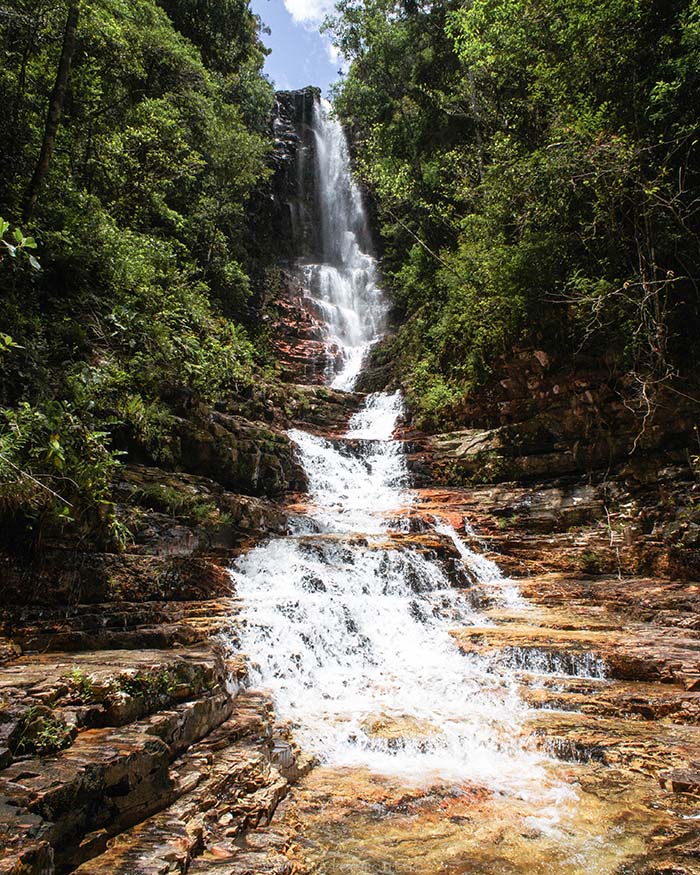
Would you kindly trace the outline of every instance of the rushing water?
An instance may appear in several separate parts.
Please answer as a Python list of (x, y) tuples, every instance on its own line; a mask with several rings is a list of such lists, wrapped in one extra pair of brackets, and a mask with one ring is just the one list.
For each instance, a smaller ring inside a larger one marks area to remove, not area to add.
[(511, 785), (535, 767), (533, 755), (525, 753), (517, 742), (523, 711), (512, 670), (483, 657), (461, 655), (450, 634), (450, 627), (484, 622), (464, 593), (453, 588), (441, 563), (392, 543), (392, 527), (409, 502), (405, 464), (400, 443), (389, 438), (402, 406), (398, 393), (370, 395), (363, 409), (352, 419), (345, 441), (333, 442), (297, 431), (292, 433), (310, 482), (311, 509), (296, 535), (274, 540), (246, 554), (237, 564), (233, 575), (244, 604), (242, 646), (258, 664), (259, 681), (273, 691), (279, 716), (292, 720), (301, 745), (332, 764), (359, 765), (424, 781), (429, 776)]
[[(531, 784), (539, 769), (537, 756), (524, 750), (519, 740), (525, 709), (518, 695), (515, 668), (478, 655), (463, 656), (450, 634), (451, 627), (486, 623), (465, 592), (452, 587), (445, 566), (392, 537), (405, 528), (412, 499), (402, 444), (392, 438), (403, 409), (399, 392), (371, 394), (350, 423), (344, 439), (331, 441), (297, 430), (290, 432), (309, 481), (310, 510), (292, 525), (289, 535), (256, 547), (237, 562), (232, 573), (242, 604), (240, 645), (253, 661), (258, 683), (272, 690), (279, 718), (291, 721), (300, 744), (328, 764), (362, 766), (421, 782), (433, 777), (483, 782), (495, 787)], [(369, 251), (367, 222), (360, 194), (351, 176), (346, 142), (341, 127), (319, 102), (315, 115), (316, 154), (324, 262), (307, 266), (310, 293), (316, 298), (343, 362), (331, 385), (351, 390), (367, 347), (383, 333), (387, 307), (377, 282), (375, 262)], [(519, 598), (512, 583), (503, 579), (497, 566), (472, 551), (446, 523), (435, 520), (435, 531), (451, 538), (467, 567), (497, 602), (514, 605)]]

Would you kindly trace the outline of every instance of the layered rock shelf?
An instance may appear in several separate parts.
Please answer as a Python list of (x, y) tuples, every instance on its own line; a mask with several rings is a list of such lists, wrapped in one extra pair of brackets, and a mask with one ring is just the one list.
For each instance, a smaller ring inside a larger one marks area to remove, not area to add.
[[(193, 471), (167, 472), (153, 466), (131, 464), (122, 472), (121, 496), (140, 508), (134, 544), (123, 554), (82, 554), (58, 545), (48, 546), (41, 564), (5, 567), (0, 682), (0, 776), (3, 873), (223, 873), (241, 875), (313, 871), (319, 795), (333, 791), (332, 821), (351, 834), (366, 808), (343, 800), (336, 775), (315, 770), (284, 728), (276, 725), (270, 700), (247, 687), (244, 655), (222, 649), (219, 633), (234, 629), (238, 603), (224, 566), (265, 536), (284, 533), (288, 516), (306, 512), (309, 503), (291, 479), (283, 501), (232, 492), (227, 477), (207, 478), (197, 462)], [(522, 697), (532, 711), (524, 730), (526, 742), (564, 763), (578, 785), (630, 812), (641, 844), (624, 871), (650, 875), (697, 872), (699, 849), (692, 819), (698, 803), (700, 732), (700, 584), (673, 575), (673, 551), (661, 531), (644, 531), (649, 504), (630, 499), (627, 484), (609, 476), (418, 488), (406, 511), (410, 529), (379, 536), (325, 536), (368, 549), (414, 550), (437, 562), (488, 618), (488, 625), (454, 628), (453, 636), (464, 654), (484, 653), (517, 670)], [(431, 528), (436, 517), (448, 523), (473, 550), (505, 569), (524, 599), (517, 608), (496, 607), (486, 589), (462, 562), (454, 541)], [(425, 826), (430, 809), (456, 805), (447, 798), (370, 782), (364, 798), (382, 806), (402, 841), (419, 841), (398, 814), (406, 804)], [(298, 397), (308, 398), (293, 422), (308, 414), (311, 429), (335, 441), (363, 396), (338, 396), (326, 389), (298, 386)], [(495, 817), (493, 800), (477, 788), (460, 800), (455, 817)], [(421, 728), (375, 721), (370, 730), (396, 740)], [(405, 449), (429, 470), (438, 462), (411, 437)], [(444, 859), (434, 847), (427, 867)]]
[(256, 827), (267, 823), (289, 787), (311, 764), (275, 722), (270, 700), (248, 689), (246, 659), (226, 646), (239, 607), (226, 567), (236, 555), (264, 538), (286, 532), (288, 510), (272, 498), (304, 485), (283, 428), (303, 413), (317, 429), (343, 429), (359, 398), (301, 384), (288, 410), (275, 409), (271, 425), (247, 420), (239, 414), (198, 414), (181, 428), (191, 442), (180, 445), (185, 470), (170, 471), (153, 465), (129, 464), (119, 471), (118, 496), (131, 516), (132, 539), (123, 553), (86, 551), (71, 543), (46, 543), (40, 556), (3, 559), (0, 665), (0, 872), (17, 874), (65, 872), (94, 873), (237, 872), (289, 872), (292, 866), (282, 854), (290, 839), (257, 838)]

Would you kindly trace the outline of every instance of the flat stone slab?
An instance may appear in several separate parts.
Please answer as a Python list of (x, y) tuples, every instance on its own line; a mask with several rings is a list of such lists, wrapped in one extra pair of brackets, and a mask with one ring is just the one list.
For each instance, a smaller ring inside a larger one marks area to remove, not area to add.
[(678, 724), (700, 725), (700, 692), (688, 692), (675, 685), (645, 682), (614, 682), (584, 678), (554, 677), (544, 678), (540, 675), (523, 674), (522, 678), (521, 695), (526, 703), (536, 709), (576, 712), (607, 717), (634, 718), (651, 721), (666, 720)]
[(660, 773), (672, 768), (683, 768), (696, 757), (700, 746), (700, 726), (679, 726), (668, 723), (604, 717), (586, 714), (538, 711), (532, 713), (527, 722), (525, 729), (539, 745), (558, 758), (579, 762), (593, 761), (641, 772), (658, 780)]
[(698, 617), (700, 613), (700, 583), (641, 577), (614, 578), (602, 576), (584, 578), (556, 572), (519, 579), (518, 583), (524, 596), (536, 604), (555, 605), (576, 603), (590, 605), (604, 605), (608, 610), (620, 612), (628, 622), (635, 619), (653, 619), (658, 616), (666, 622), (675, 616), (678, 622), (683, 618), (689, 621), (691, 627), (699, 628)]

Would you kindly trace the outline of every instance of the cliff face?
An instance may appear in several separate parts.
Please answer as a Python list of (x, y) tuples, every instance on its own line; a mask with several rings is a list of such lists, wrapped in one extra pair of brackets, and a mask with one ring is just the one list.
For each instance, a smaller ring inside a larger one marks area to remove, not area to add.
[(275, 140), (273, 158), (274, 175), (272, 182), (272, 223), (280, 257), (288, 259), (309, 258), (318, 253), (320, 246), (316, 182), (314, 166), (316, 145), (313, 127), (314, 103), (320, 99), (320, 89), (309, 87), (302, 90), (276, 92), (274, 106), (273, 133)]

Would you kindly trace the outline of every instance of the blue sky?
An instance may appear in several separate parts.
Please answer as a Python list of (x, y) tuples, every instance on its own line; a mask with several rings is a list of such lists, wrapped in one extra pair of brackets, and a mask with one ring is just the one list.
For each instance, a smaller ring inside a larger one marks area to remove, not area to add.
[(251, 0), (251, 7), (271, 31), (270, 35), (262, 34), (262, 42), (272, 50), (266, 61), (265, 71), (273, 81), (277, 90), (295, 89), (310, 85), (318, 85), (326, 96), (330, 85), (339, 78), (338, 71), (341, 64), (328, 38), (320, 34), (319, 27), (326, 14), (333, 11), (334, 0)]

